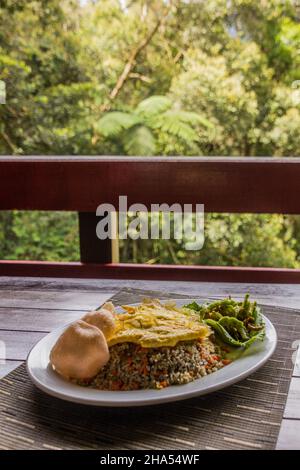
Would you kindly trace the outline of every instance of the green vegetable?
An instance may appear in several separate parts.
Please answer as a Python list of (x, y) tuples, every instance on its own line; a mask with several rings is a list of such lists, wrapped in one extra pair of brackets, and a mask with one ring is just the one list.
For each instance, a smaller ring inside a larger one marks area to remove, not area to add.
[(208, 313), (211, 312), (217, 312), (221, 314), (221, 315), (230, 316), (237, 316), (237, 303), (233, 300), (230, 298), (227, 299), (215, 301), (205, 306), (205, 308)]
[(204, 316), (205, 312), (203, 306), (200, 305), (195, 301), (191, 303), (184, 306), (185, 307), (190, 309), (198, 313), (200, 317), (201, 320), (204, 320)]
[(238, 340), (240, 339), (246, 342), (249, 338), (249, 336), (243, 322), (239, 320), (234, 317), (230, 317), (224, 316), (226, 317), (222, 317), (219, 321), (219, 324), (228, 331), (231, 335), (233, 337)]
[(254, 320), (255, 325), (263, 325), (263, 319), (261, 313), (260, 308), (258, 307), (256, 302), (254, 302), (253, 305), (252, 316)]
[(234, 339), (224, 327), (218, 322), (214, 320), (209, 319), (205, 322), (210, 326), (211, 326), (224, 342), (233, 346), (235, 346), (239, 347), (243, 344), (239, 341)]
[(263, 341), (265, 337), (265, 329), (263, 329), (257, 334), (252, 336), (247, 342), (242, 345), (246, 348), (247, 348), (256, 341)]
[(183, 306), (186, 308), (188, 308), (197, 312), (199, 312), (204, 308), (196, 302), (195, 301), (191, 303)]
[(196, 301), (184, 306), (198, 313), (202, 321), (209, 325), (224, 342), (232, 346), (247, 348), (255, 341), (259, 340), (263, 340), (265, 333), (265, 327), (260, 310), (256, 302), (251, 303), (249, 299), (249, 294), (246, 294), (243, 302), (237, 302), (230, 298), (225, 299), (206, 304), (199, 305)]
[(223, 319), (222, 314), (213, 311), (210, 315), (210, 318), (217, 321), (221, 319), (222, 317)]
[(247, 318), (250, 314), (251, 304), (249, 300), (249, 294), (246, 294), (243, 302), (239, 312), (238, 317), (239, 319), (243, 319)]

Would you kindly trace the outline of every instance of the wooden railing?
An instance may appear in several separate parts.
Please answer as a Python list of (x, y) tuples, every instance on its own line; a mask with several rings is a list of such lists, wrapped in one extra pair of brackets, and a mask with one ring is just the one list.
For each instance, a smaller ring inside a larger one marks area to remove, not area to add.
[(79, 215), (79, 226), (81, 263), (60, 263), (25, 261), (0, 261), (0, 275), (53, 276), (130, 278), (244, 282), (300, 282), (300, 270), (292, 269), (192, 266), (129, 264), (113, 263), (112, 244), (109, 240), (102, 241), (97, 238), (95, 230), (97, 220), (95, 213), (97, 206), (103, 202), (112, 204), (117, 208), (119, 195), (128, 195), (128, 205), (139, 202), (150, 208), (151, 204), (171, 203), (190, 204), (204, 203), (206, 212), (247, 213), (271, 213), (300, 214), (300, 158), (223, 158), (153, 157), (149, 158), (109, 157), (0, 157), (0, 209), (77, 211)]

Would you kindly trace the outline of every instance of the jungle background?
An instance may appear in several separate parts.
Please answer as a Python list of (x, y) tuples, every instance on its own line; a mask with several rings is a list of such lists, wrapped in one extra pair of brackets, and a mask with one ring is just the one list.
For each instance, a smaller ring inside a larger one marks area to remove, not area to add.
[[(6, 104), (0, 104), (0, 154), (21, 157), (25, 155), (119, 155), (245, 156), (298, 156), (300, 147), (300, 2), (276, 0), (136, 0), (39, 0), (0, 0), (0, 78), (6, 85)], [(205, 244), (202, 250), (193, 252), (184, 250), (183, 244), (175, 240), (123, 241), (120, 247), (120, 261), (163, 263), (300, 267), (300, 218), (295, 216), (207, 214), (205, 226)], [(79, 260), (77, 215), (73, 213), (0, 211), (0, 259)]]

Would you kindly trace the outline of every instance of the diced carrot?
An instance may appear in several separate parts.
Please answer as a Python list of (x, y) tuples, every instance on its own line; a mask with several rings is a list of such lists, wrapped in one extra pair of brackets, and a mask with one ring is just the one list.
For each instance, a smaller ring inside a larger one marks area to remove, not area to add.
[(218, 355), (212, 355), (212, 359), (218, 361), (220, 360), (220, 356)]

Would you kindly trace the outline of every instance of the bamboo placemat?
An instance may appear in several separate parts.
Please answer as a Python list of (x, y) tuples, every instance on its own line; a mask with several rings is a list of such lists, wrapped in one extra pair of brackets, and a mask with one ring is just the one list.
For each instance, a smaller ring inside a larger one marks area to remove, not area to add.
[[(243, 381), (221, 391), (210, 395), (169, 404), (141, 408), (121, 409), (99, 408), (68, 403), (42, 393), (31, 384), (23, 364), (0, 381), (0, 448), (5, 449), (139, 449), (147, 450), (154, 449), (275, 449), (293, 369), (292, 358), (292, 342), (300, 337), (300, 312), (284, 308), (264, 306), (263, 311), (273, 323), (278, 333), (278, 346), (273, 356), (264, 367)], [(175, 294), (167, 295), (163, 293), (130, 289), (123, 289), (110, 299), (117, 305), (134, 302), (146, 296), (153, 296), (163, 298), (182, 298), (186, 296)]]

